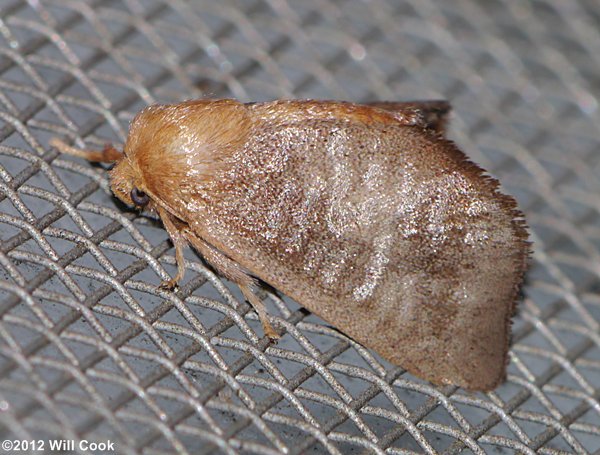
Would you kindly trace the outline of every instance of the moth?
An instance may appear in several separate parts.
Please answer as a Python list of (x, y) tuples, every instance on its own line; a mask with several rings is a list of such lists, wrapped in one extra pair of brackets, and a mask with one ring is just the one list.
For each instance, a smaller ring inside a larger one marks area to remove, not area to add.
[(263, 302), (255, 294), (257, 279), (270, 284), (358, 342), (419, 377), (437, 384), (451, 384), (482, 391), (494, 389), (505, 377), (512, 316), (526, 268), (529, 246), (525, 222), (513, 198), (500, 192), (497, 183), (444, 136), (449, 104), (444, 101), (358, 104), (331, 101), (291, 100), (244, 104), (232, 99), (187, 101), (177, 104), (148, 106), (134, 118), (122, 153), (111, 146), (97, 152), (73, 148), (56, 139), (51, 143), (61, 151), (99, 162), (116, 162), (110, 173), (112, 192), (126, 204), (153, 210), (161, 219), (175, 247), (178, 271), (163, 287), (172, 288), (184, 277), (183, 249), (190, 244), (219, 274), (236, 283), (258, 314), (267, 336), (277, 338)]

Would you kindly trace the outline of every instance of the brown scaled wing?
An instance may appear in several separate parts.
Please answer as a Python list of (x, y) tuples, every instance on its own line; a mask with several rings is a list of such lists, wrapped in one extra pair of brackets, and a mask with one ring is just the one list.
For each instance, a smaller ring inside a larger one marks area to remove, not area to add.
[(252, 273), (289, 296), (360, 343), (415, 374), (436, 383), (460, 385), (470, 389), (489, 390), (504, 379), (512, 313), (528, 255), (527, 234), (513, 199), (498, 192), (497, 183), (471, 162), (453, 145), (434, 131), (443, 129), (444, 111), (426, 125), (404, 126), (401, 111), (389, 104), (372, 107), (336, 103), (276, 102), (248, 105), (255, 127), (245, 147), (234, 154), (233, 167), (215, 177), (221, 190), (207, 202), (208, 211), (197, 216), (205, 224), (194, 226), (200, 236)]

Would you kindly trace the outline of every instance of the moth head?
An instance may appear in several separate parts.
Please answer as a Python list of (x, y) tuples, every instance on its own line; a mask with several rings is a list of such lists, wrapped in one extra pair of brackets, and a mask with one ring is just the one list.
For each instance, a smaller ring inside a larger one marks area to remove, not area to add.
[(141, 173), (136, 168), (125, 156), (118, 160), (110, 172), (111, 184), (111, 188), (114, 194), (122, 201), (126, 204), (134, 206), (138, 208), (144, 208), (150, 204), (151, 199), (145, 188), (144, 183), (141, 177)]

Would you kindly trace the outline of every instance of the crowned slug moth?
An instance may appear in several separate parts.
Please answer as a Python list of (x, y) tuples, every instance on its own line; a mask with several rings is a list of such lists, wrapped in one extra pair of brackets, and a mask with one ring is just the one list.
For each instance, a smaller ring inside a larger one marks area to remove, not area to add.
[(169, 105), (151, 105), (133, 119), (123, 153), (109, 146), (100, 152), (75, 149), (55, 139), (52, 143), (59, 150), (95, 161), (116, 162), (110, 174), (112, 192), (125, 203), (152, 210), (159, 215), (175, 246), (178, 266), (177, 276), (162, 285), (170, 289), (184, 276), (183, 249), (189, 243), (217, 272), (236, 283), (256, 310), (268, 336), (277, 337), (264, 306), (253, 290), (257, 279), (270, 284), (363, 345), (414, 374), (437, 384), (453, 384), (474, 390), (491, 390), (505, 377), (512, 314), (526, 267), (529, 248), (525, 224), (513, 198), (499, 192), (497, 182), (467, 158), (453, 143), (444, 138), (445, 119), (450, 107), (444, 101), (358, 104), (327, 101), (280, 101), (244, 104), (233, 100), (198, 100)]

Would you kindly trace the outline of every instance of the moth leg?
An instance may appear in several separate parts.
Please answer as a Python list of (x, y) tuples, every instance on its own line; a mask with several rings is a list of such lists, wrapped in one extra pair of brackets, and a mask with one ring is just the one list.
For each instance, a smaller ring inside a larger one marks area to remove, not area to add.
[(268, 319), (268, 312), (262, 300), (254, 293), (253, 288), (256, 284), (255, 279), (250, 276), (234, 261), (204, 241), (188, 228), (186, 228), (183, 233), (186, 239), (204, 258), (216, 271), (227, 279), (237, 284), (245, 298), (257, 312), (265, 333), (270, 339), (277, 339), (281, 337), (275, 330)]
[(178, 282), (183, 279), (185, 272), (185, 267), (183, 251), (187, 243), (184, 234), (184, 228), (176, 225), (171, 216), (167, 211), (160, 207), (156, 207), (159, 215), (175, 248), (176, 254), (177, 273), (176, 276), (168, 280), (162, 282), (159, 287), (167, 290), (171, 290), (177, 286)]
[(411, 126), (418, 125), (444, 135), (448, 116), (451, 110), (451, 106), (447, 101), (439, 100), (431, 101), (388, 102), (377, 102), (365, 103), (366, 105), (391, 112), (401, 124)]
[(88, 150), (75, 147), (69, 145), (57, 138), (52, 138), (49, 142), (50, 146), (54, 147), (62, 153), (83, 158), (93, 162), (111, 163), (117, 161), (123, 157), (123, 153), (114, 148), (112, 145), (107, 144), (103, 150)]

